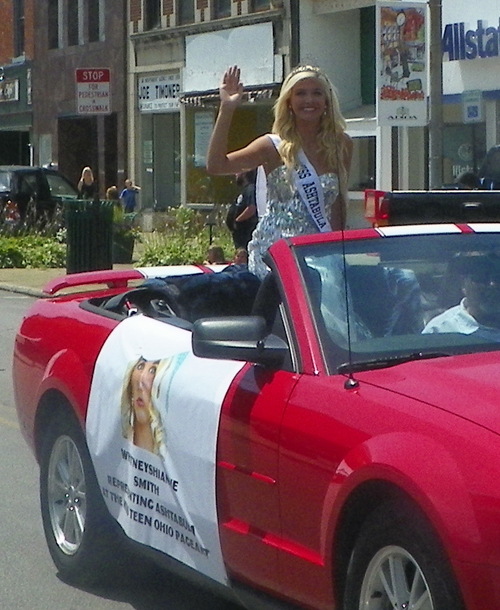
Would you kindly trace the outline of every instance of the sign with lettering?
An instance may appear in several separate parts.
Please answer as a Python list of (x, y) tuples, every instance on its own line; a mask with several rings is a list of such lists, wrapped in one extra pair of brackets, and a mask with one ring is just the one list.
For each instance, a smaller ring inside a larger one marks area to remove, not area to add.
[(148, 76), (138, 78), (138, 103), (139, 111), (145, 113), (172, 112), (179, 111), (180, 105), (181, 84), (179, 71), (174, 73)]
[(478, 19), (476, 29), (466, 29), (466, 22), (453, 23), (447, 24), (444, 29), (442, 40), (442, 48), (444, 56), (450, 61), (467, 60), (472, 60), (478, 58), (499, 57), (500, 39), (500, 17), (497, 25), (488, 25), (487, 20)]
[(103, 498), (110, 512), (131, 539), (159, 550), (223, 584), (227, 584), (227, 576), (221, 552), (216, 504), (216, 451), (220, 412), (225, 395), (234, 378), (243, 366), (242, 362), (211, 360), (200, 367), (200, 361), (191, 350), (191, 331), (171, 326), (142, 315), (134, 315), (121, 322), (108, 337), (97, 359), (92, 382), (86, 424), (87, 441)]
[(377, 6), (377, 119), (379, 125), (392, 126), (423, 126), (427, 124), (428, 70), (428, 54), (426, 28), (427, 24), (427, 6), (423, 3), (385, 2)]
[(4, 102), (19, 101), (19, 79), (9, 79), (0, 81), (0, 102)]
[(463, 121), (465, 123), (479, 123), (484, 120), (482, 108), (482, 90), (471, 90), (462, 92), (462, 99)]
[(110, 94), (110, 70), (107, 68), (80, 68), (75, 71), (77, 104), (77, 113), (81, 115), (96, 115), (109, 114), (111, 111)]

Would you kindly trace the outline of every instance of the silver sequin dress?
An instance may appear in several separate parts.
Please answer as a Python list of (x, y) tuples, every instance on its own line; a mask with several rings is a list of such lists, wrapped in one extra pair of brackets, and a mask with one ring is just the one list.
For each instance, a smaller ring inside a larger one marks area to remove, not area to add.
[[(260, 219), (252, 235), (252, 239), (248, 245), (249, 259), (249, 270), (261, 279), (268, 273), (269, 269), (262, 258), (270, 246), (280, 238), (315, 233), (319, 231), (297, 191), (288, 178), (285, 166), (284, 165), (277, 168), (267, 176), (267, 201), (266, 212)], [(339, 185), (338, 176), (334, 173), (327, 173), (319, 176), (324, 195), (326, 217), (330, 218), (332, 206), (339, 193)]]

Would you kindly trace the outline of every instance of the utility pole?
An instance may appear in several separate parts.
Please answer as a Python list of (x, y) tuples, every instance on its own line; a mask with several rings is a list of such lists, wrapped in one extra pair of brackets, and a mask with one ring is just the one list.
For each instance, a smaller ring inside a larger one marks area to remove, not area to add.
[(442, 30), (442, 0), (429, 0), (430, 30), (430, 78), (429, 87), (430, 91), (429, 118), (429, 189), (435, 189), (441, 187), (443, 182), (443, 114), (442, 101), (443, 91), (442, 46), (441, 42)]

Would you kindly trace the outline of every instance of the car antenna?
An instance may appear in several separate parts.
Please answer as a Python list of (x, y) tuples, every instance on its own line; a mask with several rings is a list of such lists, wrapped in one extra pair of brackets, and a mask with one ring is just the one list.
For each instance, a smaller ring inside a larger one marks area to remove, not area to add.
[(344, 293), (346, 312), (347, 333), (348, 351), (349, 374), (344, 384), (344, 388), (347, 390), (352, 390), (359, 387), (359, 381), (354, 378), (352, 371), (352, 349), (351, 336), (350, 313), (349, 301), (348, 294), (347, 273), (346, 251), (345, 246), (345, 230), (343, 226), (341, 230), (342, 254), (344, 282)]

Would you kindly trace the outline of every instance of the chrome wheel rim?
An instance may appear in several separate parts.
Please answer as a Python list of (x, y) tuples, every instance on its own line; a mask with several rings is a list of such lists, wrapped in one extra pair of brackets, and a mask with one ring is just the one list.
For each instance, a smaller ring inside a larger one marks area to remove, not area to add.
[(416, 560), (404, 549), (398, 546), (389, 546), (383, 548), (373, 557), (368, 566), (363, 580), (360, 597), (359, 610), (435, 610), (429, 586)]
[(84, 469), (80, 454), (74, 441), (69, 436), (60, 436), (54, 444), (51, 454), (48, 471), (47, 494), (48, 510), (52, 529), (55, 540), (61, 551), (67, 555), (74, 555), (80, 547), (85, 526), (86, 514), (86, 485)]

